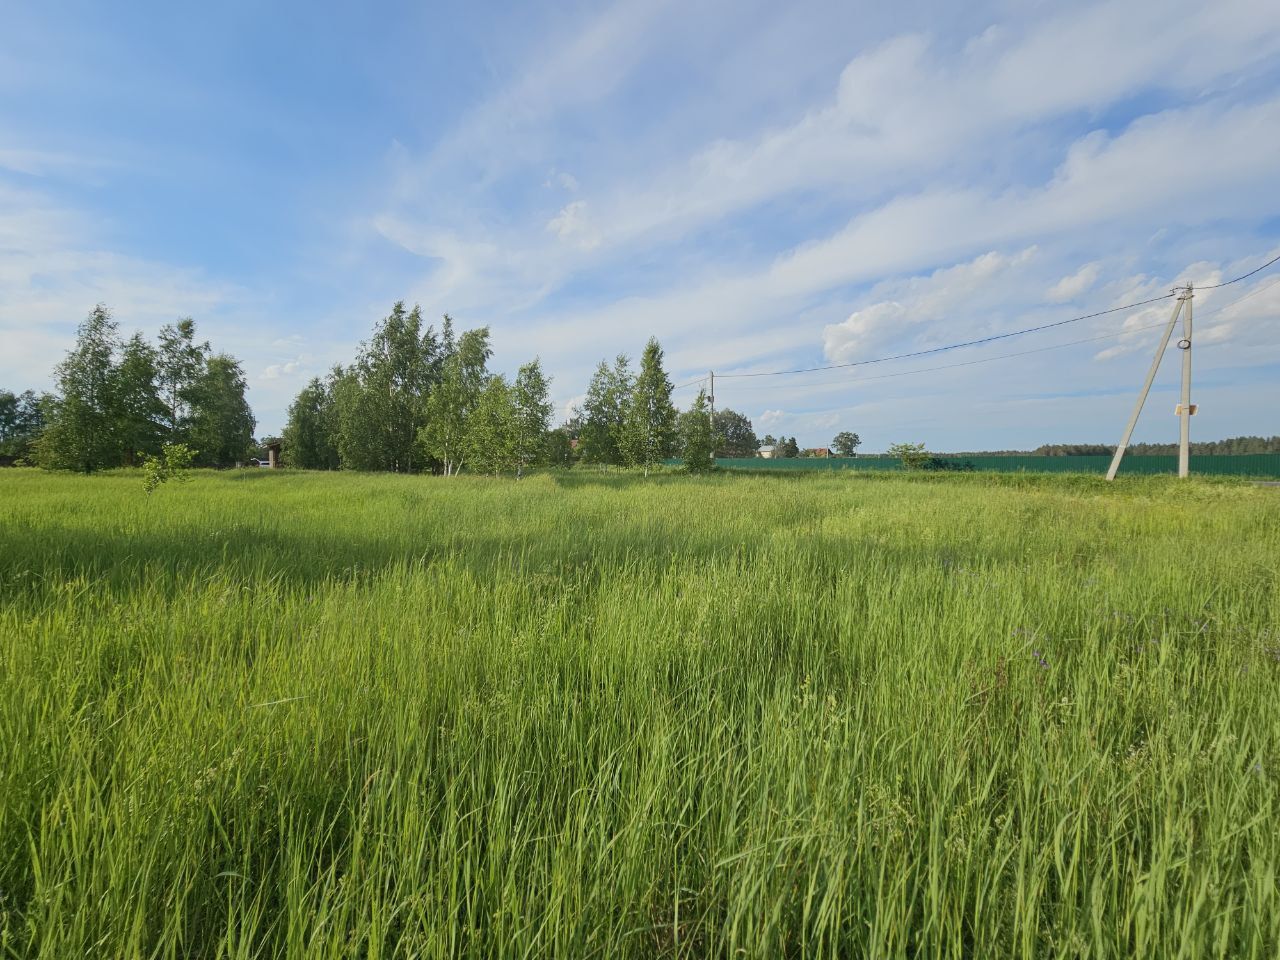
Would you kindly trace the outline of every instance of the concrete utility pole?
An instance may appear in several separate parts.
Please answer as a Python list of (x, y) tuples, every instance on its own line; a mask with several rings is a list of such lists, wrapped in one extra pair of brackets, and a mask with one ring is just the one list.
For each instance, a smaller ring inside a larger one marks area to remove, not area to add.
[(715, 378), (714, 371), (709, 371), (710, 389), (709, 400), (712, 443), (713, 448), (712, 453), (712, 459), (714, 460), (716, 452), (714, 420), (715, 412)]
[(1189, 473), (1189, 427), (1190, 417), (1195, 411), (1190, 399), (1191, 381), (1192, 312), (1194, 294), (1192, 285), (1188, 284), (1185, 295), (1185, 311), (1183, 317), (1183, 339), (1178, 342), (1178, 346), (1183, 352), (1181, 386), (1181, 400), (1178, 410), (1180, 421), (1179, 466), (1178, 473), (1179, 477), (1187, 477)]
[[(1186, 302), (1189, 308), (1190, 287), (1186, 293), (1178, 298), (1172, 314), (1163, 334), (1144, 384), (1121, 440), (1116, 449), (1106, 478), (1109, 482), (1115, 477), (1164, 354), (1181, 311)], [(1188, 355), (1184, 362), (1184, 392), (1189, 393), (1190, 362), (1189, 357), (1189, 338), (1187, 339)], [(1185, 328), (1189, 337), (1189, 325)]]

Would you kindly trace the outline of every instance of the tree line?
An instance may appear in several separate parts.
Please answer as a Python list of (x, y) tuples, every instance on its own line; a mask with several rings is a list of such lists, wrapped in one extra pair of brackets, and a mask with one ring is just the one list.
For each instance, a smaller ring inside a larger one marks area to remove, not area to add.
[[(420, 307), (397, 302), (361, 345), (353, 361), (309, 382), (291, 404), (282, 441), (285, 464), (300, 468), (454, 474), (464, 471), (499, 474), (542, 465), (621, 465), (649, 469), (677, 457), (691, 470), (710, 469), (716, 457), (755, 457), (763, 442), (776, 457), (855, 456), (859, 435), (842, 430), (827, 448), (801, 451), (794, 437), (757, 437), (749, 417), (729, 409), (712, 410), (710, 398), (701, 390), (685, 412), (675, 408), (661, 344), (651, 337), (635, 371), (626, 353), (598, 364), (582, 402), (559, 427), (551, 428), (550, 382), (537, 358), (523, 365), (512, 379), (487, 368), (492, 352), (488, 327), (458, 332), (447, 313), (439, 329), (424, 323)], [(0, 462), (31, 462), (50, 468), (84, 471), (138, 465), (176, 444), (192, 449), (196, 466), (224, 467), (246, 460), (253, 451), (255, 420), (246, 399), (247, 383), (238, 360), (198, 340), (190, 317), (162, 327), (154, 345), (139, 332), (124, 340), (109, 310), (100, 303), (78, 327), (75, 344), (55, 370), (56, 389), (48, 393), (0, 391)], [(1240, 437), (1190, 445), (1195, 454), (1280, 453), (1280, 437)], [(1114, 447), (1098, 444), (1046, 444), (1029, 453), (1044, 456), (1111, 454)], [(1176, 454), (1176, 444), (1132, 444), (1131, 454)]]
[(550, 381), (537, 358), (521, 366), (512, 380), (487, 368), (492, 352), (488, 327), (458, 333), (447, 313), (439, 329), (424, 322), (420, 306), (397, 302), (347, 366), (336, 365), (325, 378), (313, 378), (292, 402), (282, 439), (284, 463), (298, 468), (437, 473), (452, 476), (465, 470), (482, 473), (521, 472), (534, 466), (585, 464), (633, 466), (647, 471), (676, 456), (694, 471), (710, 468), (716, 455), (753, 456), (758, 445), (750, 420), (730, 409), (711, 413), (709, 399), (703, 391), (682, 414), (671, 401), (673, 389), (659, 341), (650, 338), (635, 372), (627, 355), (599, 363), (583, 401), (558, 428), (551, 427)]
[(708, 469), (714, 454), (713, 428), (706, 391), (700, 392), (690, 409), (681, 416), (670, 399), (674, 388), (664, 368), (664, 353), (658, 341), (651, 337), (643, 351), (639, 370), (633, 375), (628, 355), (619, 354), (611, 365), (602, 359), (595, 370), (580, 408), (575, 409), (564, 429), (572, 453), (568, 459), (596, 465), (629, 465), (648, 469), (669, 458), (681, 456), (690, 470)]
[(313, 378), (291, 403), (281, 444), (285, 464), (306, 469), (345, 469), (400, 472), (438, 472), (450, 477), (466, 469), (487, 473), (519, 471), (547, 460), (547, 437), (552, 410), (548, 381), (537, 358), (521, 367), (513, 379), (487, 369), (492, 352), (488, 327), (456, 333), (451, 317), (445, 315), (440, 329), (424, 324), (420, 307), (397, 302), (388, 316), (377, 322), (371, 338), (361, 343), (356, 357), (348, 366), (336, 365), (325, 378)]
[(0, 456), (49, 468), (90, 472), (104, 468), (139, 465), (148, 457), (158, 456), (166, 445), (183, 444), (193, 449), (195, 465), (221, 468), (245, 459), (252, 445), (255, 421), (245, 396), (247, 385), (239, 362), (227, 353), (214, 353), (207, 342), (197, 342), (194, 322), (188, 318), (163, 326), (154, 345), (139, 332), (124, 340), (106, 305), (98, 304), (78, 327), (75, 344), (55, 370), (55, 390), (38, 396), (30, 389), (20, 394), (0, 390)]

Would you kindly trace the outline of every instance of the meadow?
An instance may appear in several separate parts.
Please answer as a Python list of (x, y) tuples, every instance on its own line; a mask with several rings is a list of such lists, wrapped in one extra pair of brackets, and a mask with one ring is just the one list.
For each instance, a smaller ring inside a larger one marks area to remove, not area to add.
[(0, 957), (569, 957), (1276, 957), (1280, 937), (1280, 490), (1200, 480), (962, 475), (655, 476), (577, 471), (512, 480), (254, 471), (207, 473), (146, 495), (136, 472), (83, 477), (0, 470)]

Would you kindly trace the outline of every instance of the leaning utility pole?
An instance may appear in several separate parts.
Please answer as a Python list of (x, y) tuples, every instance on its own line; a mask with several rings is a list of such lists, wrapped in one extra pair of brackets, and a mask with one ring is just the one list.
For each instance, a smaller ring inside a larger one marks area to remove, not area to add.
[(1190, 302), (1192, 291), (1189, 284), (1183, 295), (1178, 297), (1172, 314), (1163, 334), (1147, 376), (1121, 440), (1115, 451), (1107, 476), (1109, 481), (1114, 479), (1132, 435), (1179, 316), (1185, 304), (1187, 311), (1187, 317), (1184, 323), (1184, 338), (1177, 344), (1185, 351), (1183, 367), (1183, 402), (1178, 411), (1183, 420), (1179, 476), (1186, 476), (1186, 454), (1189, 431), (1187, 419), (1189, 415), (1190, 369)]
[(1185, 295), (1185, 311), (1183, 317), (1183, 338), (1178, 342), (1178, 346), (1183, 352), (1181, 384), (1181, 401), (1178, 407), (1180, 423), (1179, 466), (1178, 473), (1179, 477), (1187, 477), (1189, 473), (1189, 430), (1190, 416), (1196, 411), (1190, 400), (1191, 380), (1191, 355), (1193, 287), (1188, 283)]

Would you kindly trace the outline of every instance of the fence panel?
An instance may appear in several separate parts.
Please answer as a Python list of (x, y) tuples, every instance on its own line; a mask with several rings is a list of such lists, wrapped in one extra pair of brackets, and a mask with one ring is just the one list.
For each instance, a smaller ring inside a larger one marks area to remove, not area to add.
[[(968, 457), (940, 456), (935, 458), (938, 469), (1014, 472), (1086, 473), (1105, 474), (1110, 464), (1111, 456), (982, 456)], [(723, 458), (716, 460), (719, 466), (731, 469), (774, 470), (845, 470), (868, 471), (902, 470), (901, 460), (884, 457), (859, 457), (855, 458), (793, 458), (789, 459)], [(1280, 454), (1206, 455), (1191, 455), (1189, 468), (1193, 474), (1203, 474), (1257, 477), (1280, 477)], [(1178, 457), (1171, 455), (1129, 455), (1122, 462), (1120, 474), (1176, 474)]]

